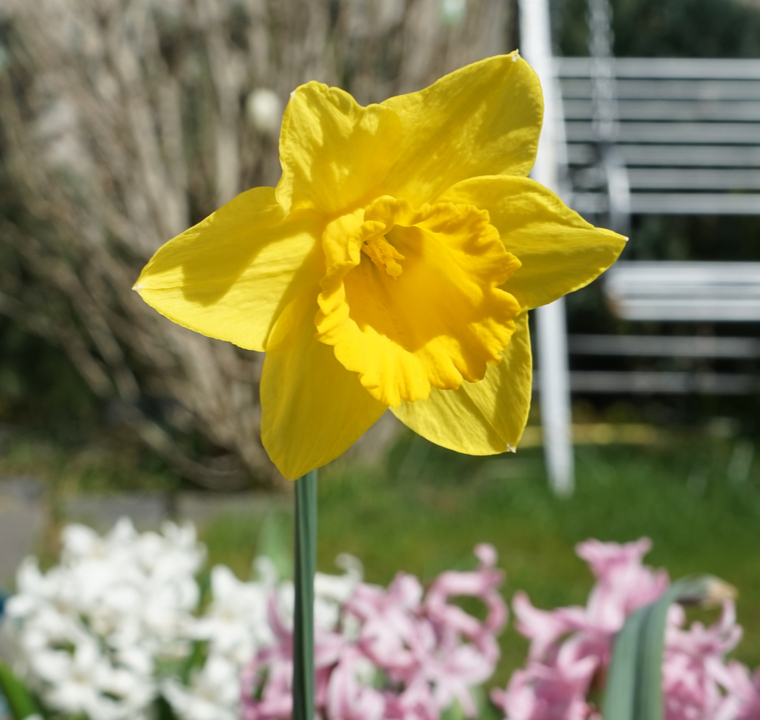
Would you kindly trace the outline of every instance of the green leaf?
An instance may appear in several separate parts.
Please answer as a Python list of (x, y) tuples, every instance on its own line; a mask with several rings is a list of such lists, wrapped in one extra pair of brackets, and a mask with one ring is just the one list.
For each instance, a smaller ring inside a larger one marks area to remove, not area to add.
[(159, 696), (156, 701), (155, 705), (156, 709), (156, 720), (176, 720), (176, 717), (169, 703), (163, 696)]
[(467, 717), (461, 705), (458, 701), (454, 701), (449, 707), (442, 711), (440, 715), (440, 720), (467, 720)]
[(664, 720), (664, 707), (662, 689), (662, 669), (665, 629), (668, 609), (672, 603), (710, 605), (733, 596), (734, 589), (722, 581), (711, 576), (701, 576), (678, 580), (658, 600), (639, 609), (630, 615), (615, 640), (607, 680), (602, 716), (606, 720)]
[(25, 684), (20, 681), (6, 664), (0, 662), (0, 689), (5, 697), (14, 720), (24, 720), (29, 717), (35, 715), (42, 716), (40, 709), (34, 697)]
[(185, 685), (189, 685), (193, 669), (202, 667), (208, 656), (207, 647), (209, 646), (207, 641), (197, 640), (193, 642), (191, 652), (181, 665), (179, 671), (179, 675), (181, 682)]

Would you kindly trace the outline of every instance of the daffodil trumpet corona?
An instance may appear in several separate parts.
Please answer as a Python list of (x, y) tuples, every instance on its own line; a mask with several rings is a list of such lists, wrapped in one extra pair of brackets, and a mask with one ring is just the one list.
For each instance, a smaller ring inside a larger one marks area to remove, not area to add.
[(285, 111), (280, 138), (281, 178), (276, 188), (258, 187), (243, 193), (157, 251), (134, 286), (143, 299), (166, 317), (188, 328), (266, 354), (261, 381), (262, 442), (282, 475), (294, 479), (336, 458), (389, 409), (412, 430), (439, 445), (472, 455), (496, 454), (517, 447), (527, 419), (531, 394), (531, 356), (527, 312), (588, 284), (615, 261), (626, 240), (618, 234), (591, 226), (546, 188), (527, 177), (535, 158), (544, 107), (537, 75), (516, 52), (475, 63), (449, 74), (424, 90), (363, 107), (344, 91), (312, 81), (295, 89)]

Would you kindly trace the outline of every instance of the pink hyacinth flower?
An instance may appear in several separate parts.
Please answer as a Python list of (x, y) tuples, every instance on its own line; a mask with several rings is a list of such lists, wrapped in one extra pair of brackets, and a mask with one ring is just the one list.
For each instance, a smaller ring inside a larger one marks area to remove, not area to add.
[[(470, 689), (492, 675), (500, 652), (495, 637), (506, 622), (507, 608), (497, 589), (504, 577), (495, 567), (496, 554), (493, 548), (483, 544), (475, 549), (481, 566), (473, 572), (449, 572), (439, 575), (426, 594), (417, 578), (400, 572), (387, 589), (362, 583), (356, 585), (351, 596), (339, 608), (337, 624), (331, 632), (316, 630), (315, 649), (317, 715), (324, 720), (437, 720), (455, 700), (472, 719), (478, 712)], [(292, 632), (279, 615), (274, 597), (269, 604), (269, 620), (277, 645), (258, 653), (243, 674), (242, 720), (286, 720), (292, 712)], [(471, 596), (483, 601), (487, 611), (485, 621), (476, 619), (451, 602), (453, 597)]]

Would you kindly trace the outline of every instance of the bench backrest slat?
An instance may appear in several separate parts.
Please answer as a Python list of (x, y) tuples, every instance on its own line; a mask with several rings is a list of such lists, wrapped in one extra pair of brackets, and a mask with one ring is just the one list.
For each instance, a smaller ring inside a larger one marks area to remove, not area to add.
[[(618, 138), (622, 142), (633, 143), (682, 145), (723, 143), (733, 145), (760, 145), (760, 124), (736, 123), (691, 123), (621, 122)], [(591, 122), (567, 121), (566, 126), (566, 135), (568, 142), (592, 142), (596, 138)]]
[[(760, 82), (756, 80), (709, 80), (655, 79), (640, 78), (619, 80), (616, 84), (616, 95), (619, 100), (670, 100), (693, 101), (756, 101), (760, 99)], [(592, 95), (592, 84), (590, 79), (571, 78), (561, 80), (563, 98), (572, 99), (589, 99)]]
[(760, 339), (744, 337), (617, 335), (585, 335), (577, 334), (568, 336), (568, 350), (575, 355), (606, 356), (634, 356), (696, 358), (760, 358)]
[[(673, 58), (612, 58), (612, 67), (617, 78), (689, 79), (711, 79), (760, 80), (760, 59)], [(560, 78), (578, 77), (583, 78), (589, 77), (594, 60), (589, 57), (554, 57), (555, 71)]]
[[(700, 167), (760, 167), (760, 146), (727, 146), (709, 145), (687, 146), (680, 145), (664, 146), (640, 145), (621, 143), (616, 146), (627, 166)], [(573, 165), (585, 165), (591, 163), (596, 155), (592, 145), (578, 143), (568, 146), (568, 162)]]
[[(760, 215), (760, 60), (737, 60), (637, 58), (617, 58), (606, 69), (614, 74), (617, 117), (613, 141), (626, 168), (629, 189), (628, 206), (632, 214), (693, 214)], [(594, 126), (593, 73), (605, 70), (590, 58), (554, 58), (560, 80), (573, 206), (581, 213), (595, 215), (608, 211), (605, 180), (597, 167), (600, 139)]]
[[(715, 122), (735, 121), (756, 123), (760, 122), (760, 100), (733, 100), (729, 101), (707, 100), (638, 99), (634, 100), (618, 100), (617, 105), (618, 116), (623, 121), (652, 121), (673, 122), (684, 121)], [(576, 99), (566, 97), (563, 102), (565, 121), (590, 121), (593, 116), (593, 103), (591, 99), (585, 98)]]
[[(630, 212), (634, 214), (687, 215), (760, 215), (760, 193), (743, 193), (739, 194), (723, 193), (704, 193), (632, 192), (630, 199)], [(575, 192), (571, 198), (571, 205), (578, 213), (596, 215), (607, 212), (608, 202), (605, 194), (591, 192)]]
[(628, 172), (629, 184), (632, 189), (707, 190), (712, 189), (738, 190), (742, 189), (753, 190), (760, 190), (760, 169), (701, 169), (696, 171), (689, 168), (631, 168)]

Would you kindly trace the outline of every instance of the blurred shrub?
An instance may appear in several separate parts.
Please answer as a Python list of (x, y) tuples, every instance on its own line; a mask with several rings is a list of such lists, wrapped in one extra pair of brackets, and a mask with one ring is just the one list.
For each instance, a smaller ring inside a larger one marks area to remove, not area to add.
[[(760, 52), (760, 16), (756, 0), (625, 0), (610, 0), (613, 13), (614, 52), (617, 56), (640, 57), (757, 57)], [(588, 25), (586, 21), (586, 0), (554, 0), (556, 37), (564, 55), (588, 55)]]
[[(263, 357), (179, 328), (147, 308), (130, 289), (140, 269), (157, 247), (247, 187), (277, 182), (276, 98), (283, 106), (293, 88), (311, 78), (344, 87), (365, 103), (422, 87), (451, 69), (506, 50), (512, 5), (497, 0), (473, 0), (459, 3), (436, 0), (317, 0), (307, 3), (296, 0), (4, 0), (0, 9), (0, 181), (5, 191), (0, 206), (0, 311), (22, 329), (62, 348), (90, 389), (184, 476), (213, 488), (246, 485), (251, 474), (261, 482), (277, 482), (278, 476), (259, 443), (258, 381)], [(201, 433), (210, 449), (201, 458), (183, 438)], [(263, 117), (261, 98), (268, 98), (268, 117)]]

